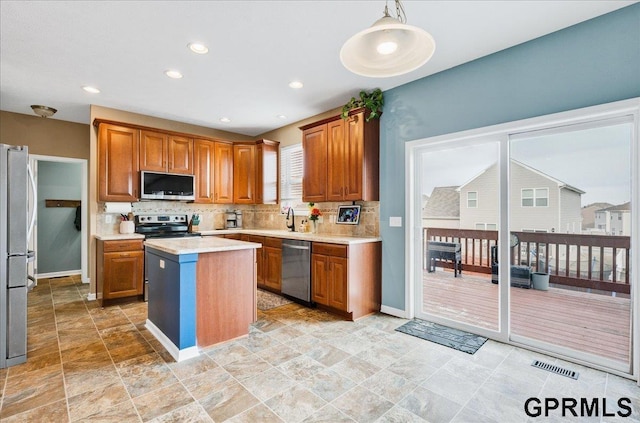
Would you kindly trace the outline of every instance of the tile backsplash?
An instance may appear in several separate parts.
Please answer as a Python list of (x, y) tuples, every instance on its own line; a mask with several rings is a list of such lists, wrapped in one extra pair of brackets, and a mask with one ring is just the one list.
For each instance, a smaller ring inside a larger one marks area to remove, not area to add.
[[(225, 212), (232, 210), (241, 210), (243, 214), (243, 228), (250, 229), (286, 229), (285, 215), (281, 214), (279, 205), (213, 205), (168, 201), (146, 201), (133, 203), (133, 214), (187, 214), (190, 218), (191, 214), (199, 214), (201, 219), (199, 227), (200, 231), (219, 229), (225, 228)], [(355, 236), (379, 236), (379, 202), (358, 202), (362, 207), (359, 225), (342, 225), (334, 223), (339, 205), (347, 205), (351, 203), (316, 203), (315, 207), (321, 210), (323, 222), (318, 224), (318, 234), (325, 234)], [(112, 213), (112, 223), (106, 223), (104, 218), (108, 215), (103, 212), (103, 204), (99, 204), (97, 218), (97, 232), (102, 235), (117, 234), (119, 230), (120, 216)], [(296, 215), (296, 231), (298, 231), (302, 220), (308, 218), (308, 212), (305, 216)]]

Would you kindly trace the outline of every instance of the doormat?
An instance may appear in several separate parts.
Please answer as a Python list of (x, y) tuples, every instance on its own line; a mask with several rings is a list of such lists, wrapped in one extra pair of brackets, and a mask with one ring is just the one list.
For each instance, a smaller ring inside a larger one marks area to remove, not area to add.
[(257, 292), (257, 308), (263, 311), (278, 307), (284, 305), (293, 302), (283, 297), (273, 293), (264, 290), (258, 289)]
[(474, 354), (487, 340), (487, 338), (463, 331), (451, 328), (434, 323), (421, 320), (414, 319), (394, 330), (401, 332), (445, 346), (470, 354)]

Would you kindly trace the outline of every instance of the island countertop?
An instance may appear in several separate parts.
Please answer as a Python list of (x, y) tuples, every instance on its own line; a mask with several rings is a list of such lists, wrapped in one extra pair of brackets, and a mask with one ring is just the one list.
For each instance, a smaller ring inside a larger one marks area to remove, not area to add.
[(204, 230), (199, 232), (205, 237), (209, 237), (217, 235), (232, 234), (244, 234), (289, 239), (303, 240), (315, 242), (320, 242), (346, 245), (376, 242), (381, 241), (381, 237), (361, 237), (345, 235), (335, 235), (293, 232), (284, 230), (264, 229), (219, 229), (215, 230)]
[(184, 238), (167, 238), (149, 239), (145, 240), (144, 245), (173, 255), (190, 254), (198, 254), (240, 250), (261, 248), (261, 244), (257, 243), (247, 242), (215, 237), (188, 237)]

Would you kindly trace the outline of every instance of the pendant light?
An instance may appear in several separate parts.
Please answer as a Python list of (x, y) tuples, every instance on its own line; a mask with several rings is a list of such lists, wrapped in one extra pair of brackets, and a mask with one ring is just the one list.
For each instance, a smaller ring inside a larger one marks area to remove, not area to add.
[(413, 71), (426, 63), (432, 56), (435, 50), (435, 42), (432, 36), (423, 29), (406, 24), (406, 15), (400, 0), (395, 0), (396, 10), (396, 17), (391, 17), (388, 8), (385, 4), (384, 15), (370, 27), (352, 36), (343, 46), (340, 52), (340, 60), (346, 68), (356, 74), (371, 77), (388, 77), (400, 75)]

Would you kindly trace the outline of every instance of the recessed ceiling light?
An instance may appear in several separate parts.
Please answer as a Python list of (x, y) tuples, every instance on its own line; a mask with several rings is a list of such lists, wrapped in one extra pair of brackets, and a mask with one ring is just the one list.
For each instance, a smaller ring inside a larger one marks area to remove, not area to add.
[(296, 89), (299, 89), (303, 87), (303, 83), (299, 81), (293, 81), (289, 83), (289, 87)]
[(164, 72), (167, 76), (173, 79), (181, 79), (183, 76), (179, 71), (175, 70), (168, 70)]
[(94, 94), (100, 93), (100, 90), (94, 87), (90, 86), (84, 86), (81, 88), (87, 92)]
[(277, 117), (281, 119), (286, 119), (286, 115), (282, 114), (278, 114)]
[(230, 121), (232, 120), (227, 117), (222, 117), (221, 119), (220, 117), (220, 122), (227, 123), (232, 122)]
[(206, 54), (209, 50), (204, 44), (198, 43), (190, 43), (188, 46), (192, 52), (199, 54)]

